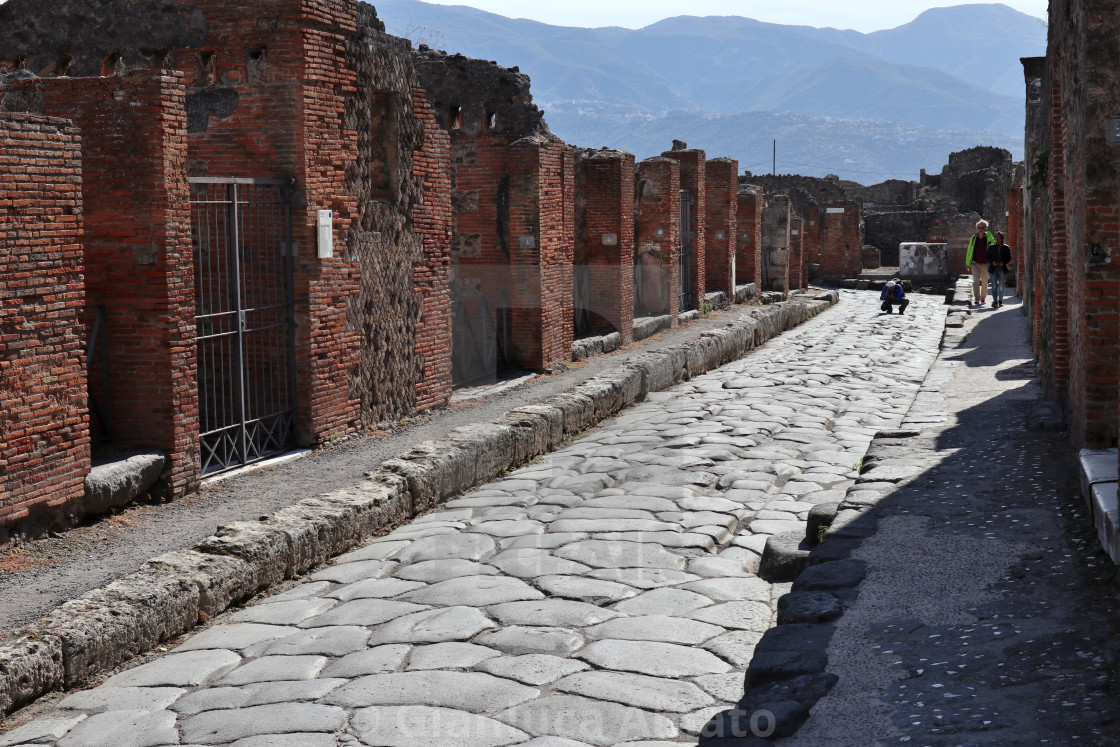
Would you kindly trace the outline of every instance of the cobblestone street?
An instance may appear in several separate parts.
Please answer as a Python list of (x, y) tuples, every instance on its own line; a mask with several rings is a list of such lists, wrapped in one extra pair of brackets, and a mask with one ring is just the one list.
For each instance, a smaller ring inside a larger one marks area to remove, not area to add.
[(289, 589), (222, 616), (161, 657), (114, 675), (97, 688), (70, 694), (54, 710), (0, 737), (0, 745), (55, 744), (59, 747), (202, 745), (325, 747), (336, 745), (596, 745), (694, 743), (705, 722), (743, 697), (744, 672), (763, 633), (776, 623), (776, 600), (791, 587), (759, 578), (760, 556), (769, 535), (801, 533), (813, 505), (842, 502), (877, 431), (900, 427), (937, 355), (947, 313), (939, 297), (915, 295), (907, 315), (881, 315), (871, 293), (843, 292), (841, 304), (731, 364), (650, 399), (573, 440), (566, 448), (461, 497), (338, 559)]

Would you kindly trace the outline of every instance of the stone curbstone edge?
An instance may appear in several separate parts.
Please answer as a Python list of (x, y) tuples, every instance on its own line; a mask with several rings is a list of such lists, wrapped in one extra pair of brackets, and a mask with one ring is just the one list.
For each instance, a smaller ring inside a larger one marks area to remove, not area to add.
[(759, 307), (752, 318), (703, 335), (697, 341), (642, 355), (539, 404), (518, 407), (492, 422), (458, 427), (441, 440), (419, 443), (407, 453), (385, 461), (362, 483), (301, 501), (259, 521), (232, 522), (189, 550), (173, 551), (149, 560), (138, 571), (66, 603), (0, 643), (0, 716), (5, 716), (51, 691), (76, 688), (206, 621), (272, 585), (301, 574), (354, 547), (366, 537), (393, 528), (448, 499), (561, 446), (564, 441), (657, 392), (728, 363), (839, 302), (837, 291), (823, 291), (782, 303)]

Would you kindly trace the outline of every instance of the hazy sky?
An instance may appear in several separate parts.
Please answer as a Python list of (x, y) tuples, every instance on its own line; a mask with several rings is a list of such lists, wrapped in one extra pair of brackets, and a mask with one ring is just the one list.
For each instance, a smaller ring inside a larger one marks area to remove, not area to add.
[[(774, 23), (857, 29), (866, 32), (907, 24), (927, 8), (965, 4), (932, 0), (692, 0), (683, 4), (677, 0), (510, 0), (424, 0), (445, 5), (464, 5), (514, 18), (527, 18), (551, 24), (588, 27), (616, 25), (631, 28), (638, 28), (668, 17), (683, 15), (707, 16), (714, 15), (737, 15)], [(1004, 4), (1022, 12), (1046, 19), (1048, 0), (1005, 0)]]

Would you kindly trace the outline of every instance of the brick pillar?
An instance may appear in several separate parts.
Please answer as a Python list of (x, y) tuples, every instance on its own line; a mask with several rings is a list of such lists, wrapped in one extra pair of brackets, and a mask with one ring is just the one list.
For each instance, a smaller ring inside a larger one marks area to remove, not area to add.
[(751, 185), (743, 185), (737, 196), (737, 244), (736, 248), (737, 266), (737, 280), (739, 284), (754, 283), (757, 290), (762, 291), (761, 249), (762, 245), (762, 228), (763, 194), (761, 188)]
[(790, 225), (790, 250), (788, 275), (790, 288), (798, 290), (806, 287), (805, 267), (803, 245), (805, 219), (798, 217), (792, 217)]
[(93, 375), (90, 388), (95, 394), (100, 386), (99, 375), (107, 378), (109, 395), (99, 429), (116, 447), (160, 449), (170, 460), (163, 476), (173, 497), (196, 489), (199, 481), (199, 418), (196, 373), (194, 256), (191, 240), (189, 197), (185, 168), (187, 153), (185, 94), (181, 72), (163, 75), (137, 70), (121, 76), (86, 79), (46, 78), (35, 82), (42, 87), (44, 112), (79, 122), (83, 137), (84, 229), (88, 323), (96, 306), (105, 309), (104, 343), (110, 355), (109, 371)]
[(1050, 330), (1043, 332), (1049, 341), (1052, 377), (1052, 394), (1063, 402), (1069, 402), (1070, 367), (1068, 250), (1065, 187), (1065, 121), (1062, 109), (1062, 87), (1051, 72), (1050, 111), (1051, 145), (1048, 168), (1048, 186), (1051, 208), (1050, 262), (1052, 282), (1052, 309)]
[(768, 286), (763, 290), (772, 291), (788, 292), (789, 287), (788, 269), (789, 265), (791, 208), (789, 196), (784, 195), (768, 195), (763, 212), (763, 245), (768, 255)]
[(413, 172), (421, 181), (422, 199), (415, 209), (414, 222), (415, 229), (422, 239), (423, 257), (413, 268), (414, 288), (423, 298), (423, 310), (417, 332), (416, 347), (421, 363), (421, 380), (416, 391), (416, 410), (421, 411), (446, 404), (452, 392), (452, 332), (450, 278), (451, 213), (450, 148), (450, 135), (440, 128), (422, 89), (413, 88), (413, 100), (416, 116), (423, 128), (422, 147), (413, 153)]
[(728, 158), (717, 158), (706, 162), (706, 244), (705, 257), (706, 291), (721, 291), (725, 293), (729, 301), (733, 301), (737, 271), (733, 273), (733, 263), (736, 257), (738, 170), (738, 161)]
[(634, 295), (634, 227), (635, 160), (633, 155), (619, 151), (601, 150), (581, 153), (577, 161), (576, 186), (576, 241), (574, 270), (577, 282), (586, 284), (586, 309), (590, 331), (596, 334), (619, 332), (625, 345), (633, 341)]
[[(1006, 241), (1013, 253), (1011, 269), (1017, 280), (1025, 277), (1023, 258), (1023, 232), (1022, 228), (1023, 216), (1022, 205), (1023, 191), (1021, 186), (1015, 185), (1009, 190), (1008, 199), (1008, 220)], [(1023, 296), (1021, 291), (1017, 294)]]
[(706, 257), (707, 235), (705, 223), (706, 215), (706, 190), (707, 184), (705, 151), (697, 149), (665, 151), (662, 155), (677, 161), (680, 165), (680, 189), (689, 193), (691, 197), (691, 205), (689, 210), (692, 233), (692, 266), (691, 291), (694, 308), (700, 308), (706, 291)]
[(862, 234), (861, 204), (852, 202), (835, 202), (820, 205), (819, 226), (820, 263), (822, 275), (832, 277), (848, 277), (858, 273), (861, 268)]
[(637, 215), (635, 229), (635, 262), (638, 266), (639, 304), (636, 313), (640, 315), (670, 314), (672, 327), (677, 325), (679, 310), (679, 265), (678, 261), (680, 168), (677, 160), (661, 157), (642, 160), (637, 169)]
[(81, 236), (82, 195), (80, 143), (77, 129), (66, 120), (23, 114), (0, 114), (0, 278), (0, 350), (0, 458), (0, 543), (5, 542), (16, 523), (28, 525), (26, 533), (37, 534), (56, 519), (52, 514), (72, 512), (84, 494), (83, 481), (90, 468), (90, 440), (84, 360), (88, 342), (81, 318), (85, 301)]

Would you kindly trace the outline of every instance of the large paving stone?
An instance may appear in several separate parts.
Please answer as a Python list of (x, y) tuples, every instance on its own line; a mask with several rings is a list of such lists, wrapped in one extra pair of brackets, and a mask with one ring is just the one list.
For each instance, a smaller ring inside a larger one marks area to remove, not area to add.
[(183, 742), (190, 744), (222, 744), (258, 735), (303, 732), (336, 732), (346, 724), (347, 714), (343, 709), (327, 705), (304, 703), (285, 703), (226, 710), (208, 711), (189, 718), (181, 726)]
[[(95, 688), (76, 692), (63, 699), (58, 705), (61, 710), (79, 711), (89, 715), (107, 711), (133, 710), (138, 711), (158, 711), (166, 709), (188, 691), (174, 687), (122, 687), (102, 686)], [(5, 747), (4, 737), (0, 737), (0, 747)], [(24, 741), (35, 741), (27, 737)], [(10, 743), (19, 743), (19, 739)]]
[(399, 564), (391, 561), (364, 560), (337, 564), (323, 569), (310, 576), (311, 581), (328, 581), (338, 583), (348, 583), (371, 578), (381, 578), (390, 574)]
[(322, 673), (322, 677), (339, 677), (352, 678), (365, 675), (393, 672), (399, 670), (413, 648), (407, 644), (391, 644), (376, 647), (348, 655), (329, 665)]
[(511, 707), (537, 697), (541, 692), (534, 688), (481, 672), (431, 671), (426, 671), (380, 674), (359, 678), (335, 690), (324, 702), (351, 709), (379, 705), (421, 705), (450, 708), (476, 713), (491, 712)]
[(450, 579), (403, 595), (401, 599), (425, 605), (450, 606), (459, 605), (480, 607), (507, 602), (542, 599), (544, 595), (521, 580), (506, 576), (487, 576), (483, 575)]
[(356, 711), (351, 722), (351, 728), (363, 744), (390, 747), (416, 747), (423, 745), (453, 744), (457, 747), (499, 747), (526, 742), (530, 737), (525, 732), (487, 717), (452, 709), (422, 706), (377, 706)]
[(571, 629), (551, 627), (509, 626), (481, 636), (476, 640), (480, 644), (500, 650), (508, 654), (520, 655), (537, 654), (545, 654), (557, 656), (567, 656), (583, 647), (585, 640), (582, 635)]
[(520, 578), (537, 578), (548, 575), (565, 575), (578, 574), (591, 570), (588, 566), (552, 555), (548, 550), (535, 548), (511, 548), (490, 559), (489, 562), (506, 574)]
[(588, 573), (587, 576), (591, 578), (619, 582), (640, 589), (649, 589), (686, 583), (699, 580), (700, 576), (682, 571), (656, 568), (601, 568)]
[(333, 626), (374, 626), (407, 615), (425, 610), (427, 606), (404, 601), (369, 598), (367, 599), (358, 599), (343, 603), (328, 612), (301, 622), (300, 626), (306, 628)]
[(535, 579), (535, 584), (550, 596), (566, 598), (598, 605), (610, 604), (636, 595), (638, 590), (629, 585), (579, 576), (551, 575)]
[(336, 599), (324, 598), (313, 598), (253, 606), (236, 613), (230, 617), (230, 622), (252, 622), (276, 625), (296, 625), (310, 617), (324, 613), (337, 604)]
[(484, 630), (495, 627), (495, 623), (477, 609), (468, 607), (449, 607), (424, 611), (398, 618), (378, 627), (371, 636), (369, 641), (370, 645), (376, 645), (394, 643), (434, 643), (446, 641), (469, 640)]
[(398, 578), (413, 581), (429, 583), (438, 583), (449, 579), (472, 575), (495, 575), (499, 573), (498, 569), (491, 566), (460, 558), (421, 561), (398, 569), (394, 575)]
[(662, 642), (621, 640), (614, 639), (595, 641), (575, 655), (599, 668), (621, 671), (627, 671), (663, 677), (687, 677), (726, 672), (731, 668), (728, 664), (707, 651)]
[(230, 747), (336, 747), (337, 743), (334, 735), (319, 733), (294, 733), (292, 734), (272, 734), (250, 737), (234, 742)]
[(572, 600), (546, 599), (541, 601), (515, 602), (495, 605), (488, 608), (488, 612), (505, 625), (584, 627), (622, 616), (620, 613), (590, 604)]
[(617, 541), (587, 540), (570, 544), (556, 550), (554, 554), (560, 557), (595, 568), (656, 568), (683, 571), (686, 565), (686, 559), (655, 544)]
[(779, 598), (777, 620), (778, 624), (803, 623), (823, 623), (830, 622), (840, 617), (843, 612), (843, 605), (835, 595), (826, 591), (799, 591), (786, 594)]
[(269, 641), (246, 648), (245, 653), (249, 656), (276, 655), (307, 655), (311, 654), (335, 657), (343, 656), (364, 649), (370, 636), (369, 628), (356, 626), (329, 627), (313, 628), (273, 641)]
[(727, 602), (698, 610), (690, 614), (692, 618), (730, 629), (753, 630), (761, 633), (769, 628), (772, 614), (770, 605), (752, 601), (740, 601), (736, 602)]
[(179, 735), (176, 729), (176, 715), (169, 711), (130, 711), (126, 710), (97, 714), (80, 722), (56, 743), (59, 747), (152, 747), (179, 743)]
[(408, 547), (399, 552), (394, 559), (406, 564), (432, 560), (439, 560), (456, 558), (477, 561), (483, 560), (493, 554), (497, 547), (495, 540), (488, 535), (471, 533), (458, 533), (451, 535), (445, 535), (421, 538), (415, 541)]
[(827, 662), (827, 647), (835, 628), (831, 625), (817, 624), (789, 624), (775, 627), (766, 632), (756, 648), (746, 676), (747, 690), (771, 682), (788, 679), (802, 675), (812, 675), (824, 672)]
[(409, 671), (444, 669), (469, 669), (486, 660), (500, 655), (499, 651), (482, 646), (461, 642), (447, 642), (416, 647), (411, 654), (408, 667)]
[(716, 637), (702, 644), (703, 648), (712, 652), (738, 667), (746, 667), (753, 658), (756, 646), (764, 633), (747, 630), (735, 630)]
[(542, 654), (528, 654), (519, 656), (503, 656), (486, 660), (479, 665), (478, 669), (499, 676), (536, 686), (546, 685), (566, 676), (589, 668), (589, 664), (577, 660)]
[(728, 601), (754, 601), (768, 603), (771, 597), (771, 585), (759, 578), (752, 576), (742, 577), (710, 578), (680, 585), (680, 588), (702, 594), (717, 602)]
[(244, 663), (221, 679), (217, 684), (221, 686), (236, 686), (262, 682), (289, 680), (300, 680), (315, 679), (329, 661), (323, 656), (266, 656)]
[(570, 695), (554, 695), (517, 706), (496, 715), (497, 718), (534, 736), (550, 735), (568, 738), (591, 745), (612, 746), (623, 742), (645, 739), (667, 739), (676, 737), (678, 733), (676, 726), (669, 718), (619, 704), (603, 702)]
[(241, 657), (234, 652), (223, 650), (201, 650), (179, 653), (173, 653), (108, 678), (104, 684), (111, 687), (194, 687), (221, 676), (231, 670), (241, 662)]
[(793, 591), (807, 591), (848, 589), (858, 586), (866, 575), (866, 565), (864, 561), (848, 559), (831, 561), (809, 566), (793, 583)]
[(259, 643), (279, 639), (300, 631), (297, 627), (251, 623), (229, 623), (215, 626), (196, 634), (178, 647), (177, 651), (183, 652), (193, 650), (216, 649), (242, 650)]
[[(0, 747), (9, 747), (34, 743), (52, 742), (60, 738), (88, 717), (85, 713), (61, 715), (54, 717), (41, 717), (5, 733), (0, 736)], [(143, 710), (141, 709), (126, 709), (130, 710)]]
[(661, 615), (643, 616), (620, 618), (584, 629), (584, 633), (594, 639), (612, 639), (657, 641), (687, 645), (698, 645), (725, 632), (723, 627), (687, 618)]
[(714, 699), (692, 683), (677, 680), (627, 673), (594, 671), (574, 674), (555, 683), (554, 690), (596, 699), (616, 702), (660, 713), (669, 712), (684, 713), (711, 705)]
[(677, 588), (660, 588), (645, 592), (615, 605), (613, 609), (628, 615), (684, 615), (713, 604), (711, 599), (701, 594)]
[(383, 579), (369, 579), (346, 585), (332, 591), (329, 596), (342, 601), (364, 598), (391, 598), (407, 592), (415, 590), (424, 586), (423, 582), (403, 580), (398, 578), (387, 578)]
[(294, 702), (306, 702), (320, 700), (336, 688), (346, 683), (347, 680), (339, 678), (319, 679), (309, 680), (265, 682), (243, 687), (248, 695), (242, 706), (250, 706)]

